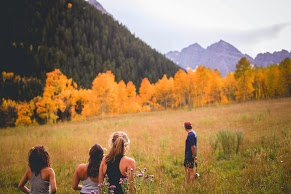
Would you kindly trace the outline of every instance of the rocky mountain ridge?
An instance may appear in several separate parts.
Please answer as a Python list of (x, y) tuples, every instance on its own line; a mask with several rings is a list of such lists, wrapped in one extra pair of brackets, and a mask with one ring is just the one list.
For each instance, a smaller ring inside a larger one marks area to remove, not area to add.
[(291, 52), (284, 50), (278, 52), (270, 53), (269, 52), (265, 53), (261, 53), (256, 56), (255, 59), (246, 54), (241, 53), (239, 50), (232, 45), (222, 40), (209, 46), (205, 49), (197, 43), (194, 44), (182, 49), (181, 52), (177, 51), (172, 51), (168, 52), (165, 56), (177, 64), (181, 67), (185, 69), (190, 68), (194, 69), (201, 64), (202, 65), (208, 67), (212, 69), (217, 69), (221, 74), (221, 76), (225, 76), (229, 71), (235, 71), (235, 66), (242, 57), (246, 57), (251, 63), (251, 64), (265, 67), (271, 64), (277, 64), (284, 60), (287, 57), (291, 58)]

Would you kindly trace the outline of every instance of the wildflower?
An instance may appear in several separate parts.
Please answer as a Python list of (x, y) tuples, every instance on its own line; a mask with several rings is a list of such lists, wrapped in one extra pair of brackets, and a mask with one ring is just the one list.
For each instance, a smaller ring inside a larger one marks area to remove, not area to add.
[(110, 193), (114, 193), (114, 190), (110, 190)]
[(281, 190), (284, 190), (284, 187), (281, 187)]
[(119, 184), (122, 184), (124, 182), (120, 181)]
[(94, 194), (96, 192), (92, 191), (91, 190), (91, 194)]
[(269, 171), (272, 173), (273, 173), (273, 170)]
[(115, 185), (112, 185), (108, 188), (112, 189), (113, 187), (115, 190), (116, 186)]
[(151, 175), (151, 178), (154, 178), (154, 175)]
[(144, 168), (144, 172), (146, 172), (147, 168)]
[(105, 177), (108, 177), (107, 173), (106, 175), (105, 173)]
[(148, 175), (145, 175), (145, 178), (148, 178)]
[(263, 188), (263, 185), (261, 185), (261, 188)]
[(283, 161), (280, 162), (283, 163)]
[(140, 173), (136, 176), (141, 177), (144, 175)]
[(133, 172), (133, 168), (131, 168), (130, 171)]
[(101, 184), (98, 184), (98, 187), (101, 187)]

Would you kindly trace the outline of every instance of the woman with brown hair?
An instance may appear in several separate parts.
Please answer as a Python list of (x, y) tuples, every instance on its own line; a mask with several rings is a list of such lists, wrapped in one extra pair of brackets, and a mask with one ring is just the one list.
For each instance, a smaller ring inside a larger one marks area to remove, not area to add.
[[(109, 179), (108, 178), (108, 182), (112, 185), (116, 186), (115, 190), (114, 188), (114, 193), (123, 193), (121, 185), (119, 184), (120, 180), (120, 178), (124, 178), (128, 175), (130, 170), (135, 171), (135, 160), (126, 156), (125, 155), (126, 151), (128, 150), (130, 141), (126, 133), (118, 131), (118, 132), (113, 133), (109, 141), (111, 149), (110, 150), (109, 154), (104, 157), (102, 161), (100, 167), (99, 180), (100, 184), (104, 179), (104, 176), (107, 175)], [(129, 177), (130, 180), (133, 177)]]
[[(56, 187), (56, 183), (54, 170), (50, 167), (50, 158), (49, 154), (45, 148), (44, 146), (37, 146), (32, 148), (29, 152), (28, 157), (29, 163), (29, 167), (20, 181), (18, 188), (25, 193), (30, 193), (34, 194), (41, 193), (49, 193), (49, 190), (51, 190), (51, 193), (56, 193), (57, 188)], [(25, 185), (29, 179), (30, 181), (30, 189), (28, 189)], [(51, 189), (48, 188), (51, 187)]]
[[(80, 194), (91, 194), (93, 190), (95, 192), (93, 193), (98, 193), (98, 181), (99, 169), (101, 161), (102, 161), (104, 152), (101, 146), (97, 144), (96, 144), (91, 147), (91, 148), (89, 152), (89, 162), (85, 164), (80, 164), (75, 171), (74, 175), (73, 176), (73, 182), (72, 186), (74, 190), (80, 190)], [(79, 185), (80, 180), (82, 183), (82, 185)]]

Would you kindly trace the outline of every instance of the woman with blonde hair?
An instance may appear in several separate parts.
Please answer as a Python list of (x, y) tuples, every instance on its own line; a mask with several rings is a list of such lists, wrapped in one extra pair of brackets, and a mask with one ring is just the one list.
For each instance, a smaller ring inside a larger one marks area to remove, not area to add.
[[(89, 159), (88, 163), (78, 165), (73, 176), (73, 182), (72, 186), (74, 190), (80, 190), (80, 194), (91, 194), (93, 190), (95, 192), (93, 193), (98, 193), (98, 182), (99, 170), (100, 164), (103, 158), (103, 153), (104, 155), (103, 149), (100, 145), (96, 144), (91, 147), (91, 148), (89, 152)], [(80, 180), (82, 183), (82, 185), (79, 185)]]
[[(116, 186), (115, 190), (114, 188), (114, 193), (123, 193), (121, 185), (119, 184), (120, 180), (120, 178), (125, 178), (129, 175), (130, 169), (133, 173), (135, 170), (135, 160), (129, 157), (125, 156), (126, 151), (128, 150), (130, 141), (126, 133), (120, 131), (116, 131), (118, 132), (113, 133), (109, 141), (111, 149), (110, 150), (109, 154), (104, 157), (101, 163), (99, 171), (99, 182), (101, 183), (104, 179), (105, 175), (107, 175), (109, 179), (108, 178), (108, 182), (112, 185)], [(131, 177), (128, 178), (131, 179)]]

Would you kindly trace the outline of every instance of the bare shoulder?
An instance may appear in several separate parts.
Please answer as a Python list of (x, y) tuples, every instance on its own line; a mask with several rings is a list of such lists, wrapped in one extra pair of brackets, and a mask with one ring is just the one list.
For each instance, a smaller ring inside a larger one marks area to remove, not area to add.
[(52, 170), (54, 169), (50, 167), (46, 167), (41, 170), (48, 174), (55, 174), (54, 170)]
[(87, 164), (79, 164), (76, 169), (76, 172), (80, 175), (82, 175), (87, 172)]
[(132, 158), (125, 156), (124, 157), (124, 161), (129, 164), (135, 164), (135, 160)]
[(105, 165), (106, 164), (106, 160), (104, 156), (103, 158), (100, 165)]
[(82, 170), (87, 168), (87, 164), (79, 164), (77, 167), (77, 169)]
[(124, 157), (127, 161), (131, 161), (134, 162), (136, 161), (132, 158), (125, 156)]

